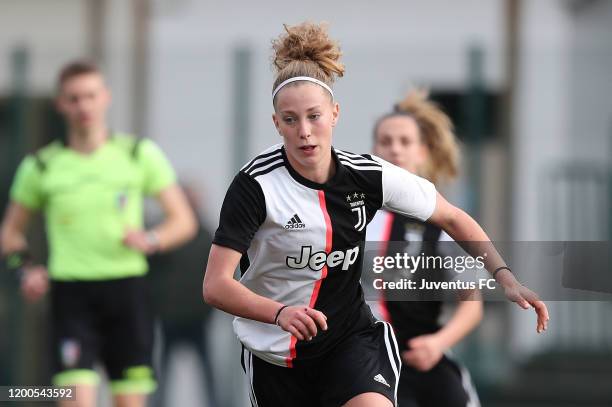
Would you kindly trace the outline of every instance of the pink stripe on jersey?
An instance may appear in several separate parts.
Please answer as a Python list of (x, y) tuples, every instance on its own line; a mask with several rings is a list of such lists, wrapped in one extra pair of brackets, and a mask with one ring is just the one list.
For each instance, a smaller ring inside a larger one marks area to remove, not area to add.
[(394, 213), (386, 211), (384, 213), (384, 224), (382, 232), (382, 236), (380, 237), (379, 256), (385, 256), (387, 252), (389, 240), (391, 235), (392, 228), (394, 217)]
[[(379, 251), (379, 256), (386, 256), (389, 242), (391, 235), (392, 228), (394, 217), (394, 213), (385, 211), (384, 214), (385, 215), (384, 222)], [(388, 310), (385, 299), (383, 291), (381, 291), (378, 302), (380, 312), (383, 319), (388, 322), (391, 322), (390, 312)]]
[[(318, 194), (320, 207), (324, 217), (326, 226), (326, 240), (325, 251), (328, 255), (331, 252), (333, 231), (330, 217), (327, 210), (324, 191), (320, 190), (319, 189)], [(321, 271), (321, 278), (316, 281), (309, 304), (309, 308), (314, 308), (320, 289), (323, 279), (327, 278), (328, 270), (327, 265), (324, 265)], [(293, 360), (296, 356), (296, 348), (297, 338), (292, 334), (290, 344), (290, 356), (286, 358), (286, 363), (289, 368), (293, 367)]]

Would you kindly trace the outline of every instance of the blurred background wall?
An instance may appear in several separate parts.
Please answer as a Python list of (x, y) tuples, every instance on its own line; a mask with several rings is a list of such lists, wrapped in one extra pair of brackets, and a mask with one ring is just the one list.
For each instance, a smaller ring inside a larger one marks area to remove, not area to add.
[[(98, 60), (114, 92), (110, 126), (153, 138), (164, 148), (181, 176), (190, 179), (202, 193), (200, 210), (208, 228), (214, 230), (226, 188), (241, 164), (271, 144), (282, 142), (272, 125), (270, 40), (281, 32), (283, 23), (293, 24), (305, 20), (330, 22), (331, 35), (341, 43), (347, 71), (334, 88), (341, 107), (341, 120), (335, 132), (334, 146), (356, 152), (370, 151), (372, 124), (413, 86), (426, 86), (454, 120), (464, 148), (463, 177), (444, 193), (482, 222), (494, 240), (609, 240), (612, 233), (610, 157), (612, 150), (612, 1), (602, 0), (505, 0), (357, 1), (290, 3), (268, 0), (224, 3), (189, 0), (0, 0), (0, 192), (0, 203), (4, 204), (14, 168), (24, 153), (49, 141), (62, 129), (52, 109), (55, 74), (70, 59), (85, 56)], [(512, 405), (512, 387), (502, 388), (521, 372), (537, 382), (556, 372), (576, 388), (580, 398), (585, 390), (558, 364), (565, 360), (611, 359), (610, 302), (566, 303), (551, 303), (552, 326), (545, 336), (535, 336), (533, 315), (498, 303), (487, 304), (484, 322), (460, 350), (479, 382), (481, 391)], [(242, 396), (227, 394), (241, 382), (229, 317), (218, 313), (209, 328), (217, 369), (227, 406)], [(15, 313), (45, 313), (41, 310), (22, 309), (8, 294), (0, 299), (0, 317), (27, 333), (36, 332), (37, 323), (15, 322)], [(528, 396), (524, 403), (561, 406), (552, 393)], [(591, 373), (602, 367), (589, 362), (577, 377), (596, 386)], [(5, 352), (19, 346), (5, 339)], [(188, 352), (177, 366), (189, 364)], [(23, 366), (19, 377), (30, 377)], [(5, 294), (11, 284), (3, 280)]]

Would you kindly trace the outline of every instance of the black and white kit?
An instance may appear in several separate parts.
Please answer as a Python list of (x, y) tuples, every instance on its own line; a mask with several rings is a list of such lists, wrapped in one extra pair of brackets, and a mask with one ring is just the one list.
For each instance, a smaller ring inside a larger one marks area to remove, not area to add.
[[(242, 252), (240, 282), (255, 293), (287, 305), (307, 305), (325, 313), (329, 330), (320, 332), (310, 341), (300, 341), (276, 325), (238, 317), (234, 318), (234, 329), (239, 339), (249, 353), (267, 363), (283, 367), (308, 366), (333, 351), (337, 351), (358, 330), (369, 329), (373, 332), (380, 330), (364, 301), (360, 280), (366, 227), (380, 207), (425, 221), (435, 210), (436, 190), (432, 183), (372, 155), (359, 155), (331, 148), (336, 170), (334, 175), (326, 184), (317, 184), (299, 175), (289, 164), (284, 147), (280, 143), (264, 151), (242, 168), (231, 184), (224, 201), (214, 243)], [(399, 375), (399, 358), (394, 335), (390, 332), (388, 346), (380, 340), (395, 374)], [(383, 377), (383, 381), (390, 385), (392, 393), (396, 392), (397, 377)], [(372, 382), (380, 384), (375, 378), (378, 373), (372, 371)]]

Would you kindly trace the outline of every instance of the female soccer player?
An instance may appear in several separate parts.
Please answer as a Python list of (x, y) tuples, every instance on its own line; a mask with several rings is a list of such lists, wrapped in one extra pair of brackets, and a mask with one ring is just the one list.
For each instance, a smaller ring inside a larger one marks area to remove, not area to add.
[[(482, 305), (477, 290), (470, 293), (464, 292), (465, 296), (477, 296), (471, 300), (459, 302), (453, 316), (442, 328), (438, 322), (442, 308), (442, 301), (387, 301), (383, 290), (379, 307), (384, 319), (392, 324), (398, 340), (402, 364), (398, 394), (399, 404), (404, 407), (433, 406), (478, 406), (479, 402), (466, 370), (444, 353), (477, 326), (482, 317)], [(457, 173), (459, 151), (450, 120), (422, 91), (411, 91), (404, 100), (395, 106), (395, 110), (379, 119), (374, 127), (374, 153), (380, 157), (413, 173), (428, 179), (436, 185), (453, 179)], [(438, 226), (388, 211), (382, 210), (377, 212), (368, 229), (367, 241), (386, 242), (405, 242), (410, 252), (425, 253), (430, 256), (444, 255), (444, 247), (449, 238)], [(397, 249), (381, 242), (382, 255), (392, 255), (391, 251)], [(426, 277), (432, 271), (420, 269), (412, 275)]]
[[(251, 403), (256, 406), (388, 406), (396, 404), (400, 359), (395, 338), (388, 323), (374, 320), (364, 300), (360, 283), (362, 248), (367, 224), (381, 207), (436, 224), (457, 241), (488, 241), (487, 236), (474, 220), (441, 197), (430, 182), (374, 156), (353, 154), (331, 147), (332, 131), (339, 118), (339, 108), (330, 85), (344, 73), (338, 46), (321, 25), (305, 23), (286, 28), (286, 32), (273, 42), (274, 61), (277, 71), (272, 93), (273, 121), (283, 141), (258, 155), (241, 169), (227, 192), (209, 257), (203, 291), (205, 301), (235, 316), (234, 329), (243, 346), (242, 363), (250, 381)], [(486, 268), (496, 272), (497, 281), (504, 287), (509, 298), (527, 308), (532, 304), (538, 312), (538, 331), (544, 329), (548, 318), (546, 307), (535, 294), (518, 283), (499, 256), (491, 249)], [(239, 282), (233, 279), (234, 270), (239, 263), (243, 274)]]

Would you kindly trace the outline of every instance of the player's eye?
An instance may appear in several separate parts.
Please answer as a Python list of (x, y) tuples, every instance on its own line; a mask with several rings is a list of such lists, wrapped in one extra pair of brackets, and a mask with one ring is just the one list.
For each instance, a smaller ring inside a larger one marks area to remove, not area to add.
[(310, 120), (316, 120), (320, 118), (321, 114), (319, 113), (313, 113), (308, 116)]
[(285, 116), (284, 118), (283, 116), (283, 121), (287, 124), (291, 124), (295, 123), (295, 118), (290, 116)]

